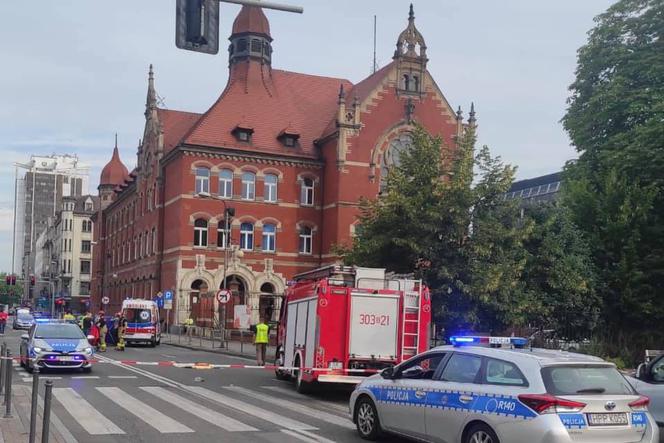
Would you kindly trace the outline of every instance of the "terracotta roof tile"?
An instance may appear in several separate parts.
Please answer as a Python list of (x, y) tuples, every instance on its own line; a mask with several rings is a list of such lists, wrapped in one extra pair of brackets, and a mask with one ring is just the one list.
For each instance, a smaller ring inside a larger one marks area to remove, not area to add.
[[(276, 153), (284, 155), (317, 157), (313, 142), (322, 135), (323, 131), (336, 112), (339, 85), (343, 84), (347, 90), (353, 86), (348, 80), (310, 75), (278, 70), (270, 70), (253, 61), (232, 74), (226, 89), (219, 98), (184, 138), (187, 144), (215, 147), (228, 147), (233, 149)], [(241, 122), (254, 129), (250, 144), (238, 143), (231, 131)], [(287, 127), (300, 135), (299, 148), (284, 147), (278, 139), (279, 134)]]
[(100, 177), (100, 186), (111, 185), (117, 185), (123, 183), (128, 175), (128, 171), (126, 167), (120, 159), (117, 146), (115, 146), (111, 160), (103, 167)]
[(263, 12), (262, 8), (251, 6), (243, 6), (240, 12), (233, 23), (232, 34), (253, 33), (263, 34), (270, 37), (270, 29), (269, 22)]
[(157, 109), (158, 115), (164, 131), (164, 153), (168, 152), (178, 145), (182, 138), (194, 125), (200, 118), (201, 114), (180, 111), (161, 109)]

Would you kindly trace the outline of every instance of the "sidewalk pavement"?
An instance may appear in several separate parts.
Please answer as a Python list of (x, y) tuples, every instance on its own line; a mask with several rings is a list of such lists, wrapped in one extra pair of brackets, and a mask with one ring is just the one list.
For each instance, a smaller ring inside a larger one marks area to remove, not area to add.
[[(0, 443), (23, 443), (29, 441), (31, 402), (31, 387), (29, 386), (12, 383), (12, 418), (3, 418), (6, 406), (2, 405), (0, 413)], [(49, 433), (49, 443), (76, 443), (76, 440), (55, 414), (51, 410)], [(41, 442), (43, 415), (43, 398), (40, 394), (38, 401), (36, 433), (36, 442)]]
[[(222, 348), (219, 340), (212, 340), (198, 336), (189, 337), (185, 335), (170, 334), (164, 333), (162, 336), (162, 343), (178, 347), (195, 350), (210, 352), (247, 358), (255, 361), (256, 355), (255, 347), (252, 342), (230, 341), (224, 342)], [(269, 344), (266, 351), (266, 364), (274, 363), (276, 347)]]

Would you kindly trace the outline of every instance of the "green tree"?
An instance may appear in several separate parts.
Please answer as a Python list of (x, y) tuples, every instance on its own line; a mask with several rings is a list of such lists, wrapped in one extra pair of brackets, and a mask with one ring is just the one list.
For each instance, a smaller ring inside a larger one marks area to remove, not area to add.
[(351, 248), (341, 251), (347, 263), (383, 267), (399, 273), (416, 272), (433, 290), (439, 316), (448, 330), (477, 328), (496, 329), (512, 323), (521, 323), (524, 319), (519, 306), (525, 302), (517, 291), (519, 275), (525, 262), (525, 252), (520, 244), (530, 227), (518, 219), (518, 209), (514, 202), (504, 200), (503, 195), (511, 185), (514, 169), (491, 156), (487, 147), (475, 152), (475, 130), (470, 127), (454, 149), (441, 148), (441, 140), (431, 136), (418, 126), (412, 134), (412, 147), (400, 155), (401, 163), (389, 171), (385, 192), (379, 199), (364, 201), (361, 206), (360, 229)]
[(580, 155), (578, 160), (565, 168), (567, 181), (564, 202), (571, 209), (574, 220), (589, 241), (598, 274), (598, 292), (601, 298), (601, 319), (605, 352), (633, 360), (639, 357), (644, 347), (652, 346), (663, 339), (664, 304), (662, 300), (664, 287), (664, 4), (661, 0), (620, 0), (596, 19), (596, 26), (589, 34), (589, 41), (579, 52), (576, 80), (570, 87), (571, 95), (563, 123)]
[(0, 304), (5, 304), (9, 305), (16, 304), (20, 303), (21, 297), (22, 292), (23, 294), (23, 285), (19, 282), (15, 285), (11, 286), (6, 284), (7, 273), (0, 273)]

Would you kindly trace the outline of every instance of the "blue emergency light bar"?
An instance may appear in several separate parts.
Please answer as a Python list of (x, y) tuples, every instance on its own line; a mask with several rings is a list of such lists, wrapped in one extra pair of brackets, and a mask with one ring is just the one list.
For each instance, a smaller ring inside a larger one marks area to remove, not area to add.
[(450, 339), (451, 344), (456, 347), (467, 345), (487, 345), (491, 347), (511, 346), (515, 348), (522, 348), (528, 345), (528, 339), (521, 337), (503, 337), (481, 336), (452, 336)]

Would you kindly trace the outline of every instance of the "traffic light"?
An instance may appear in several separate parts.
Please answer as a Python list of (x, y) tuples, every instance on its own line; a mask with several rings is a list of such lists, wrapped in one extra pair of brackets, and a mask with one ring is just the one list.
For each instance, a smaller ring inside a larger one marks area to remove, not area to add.
[(12, 274), (10, 275), (6, 275), (6, 285), (11, 286), (15, 286), (16, 284), (16, 276)]
[(176, 46), (181, 49), (212, 54), (217, 54), (219, 49), (219, 0), (177, 0), (176, 9)]

